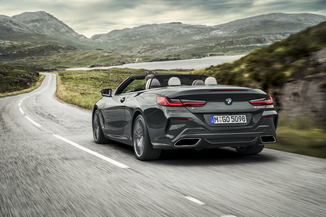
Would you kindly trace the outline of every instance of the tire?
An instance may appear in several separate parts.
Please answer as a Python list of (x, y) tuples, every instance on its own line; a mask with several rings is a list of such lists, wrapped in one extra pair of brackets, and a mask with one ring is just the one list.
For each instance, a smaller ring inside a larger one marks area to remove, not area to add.
[(237, 147), (236, 150), (238, 153), (245, 155), (254, 155), (259, 153), (264, 149), (264, 145), (254, 145), (253, 146), (241, 147)]
[(157, 150), (153, 149), (148, 133), (145, 120), (144, 119), (142, 115), (138, 115), (135, 120), (133, 126), (133, 145), (136, 158), (143, 161), (152, 160), (158, 159), (161, 153), (161, 150)]
[(102, 144), (109, 143), (109, 139), (105, 138), (104, 134), (103, 133), (100, 120), (100, 114), (98, 110), (97, 109), (94, 113), (93, 119), (92, 121), (93, 137), (94, 141), (98, 144)]

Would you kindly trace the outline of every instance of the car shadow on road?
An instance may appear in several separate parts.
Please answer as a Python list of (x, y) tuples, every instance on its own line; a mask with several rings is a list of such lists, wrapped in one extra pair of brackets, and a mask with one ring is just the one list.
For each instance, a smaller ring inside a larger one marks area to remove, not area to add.
[[(221, 148), (217, 149), (204, 149), (199, 151), (191, 149), (175, 150), (164, 150), (161, 155), (159, 159), (152, 161), (145, 161), (152, 164), (186, 165), (192, 166), (199, 165), (215, 165), (232, 164), (255, 163), (264, 163), (276, 161), (280, 158), (273, 153), (270, 153), (269, 150), (263, 150), (260, 154), (256, 155), (242, 155), (236, 152), (235, 149), (227, 148)], [(116, 142), (108, 144), (113, 148), (122, 152), (127, 155), (136, 160), (132, 146), (130, 146)]]
[(227, 164), (232, 164), (255, 163), (263, 163), (277, 161), (278, 157), (270, 153), (264, 153), (264, 151), (257, 155), (242, 155), (238, 153), (234, 150), (230, 148), (221, 148), (219, 149), (204, 149), (200, 151), (194, 150), (175, 150), (163, 151), (161, 156), (158, 160), (154, 161), (157, 164), (161, 163), (165, 164), (178, 165), (192, 165), (190, 166), (199, 165), (212, 165), (216, 164), (220, 165)]

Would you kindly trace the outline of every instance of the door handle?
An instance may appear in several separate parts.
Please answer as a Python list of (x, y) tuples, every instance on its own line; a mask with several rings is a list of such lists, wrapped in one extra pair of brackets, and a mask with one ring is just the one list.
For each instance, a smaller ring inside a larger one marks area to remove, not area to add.
[(120, 102), (123, 103), (125, 101), (125, 97), (124, 97), (120, 99)]

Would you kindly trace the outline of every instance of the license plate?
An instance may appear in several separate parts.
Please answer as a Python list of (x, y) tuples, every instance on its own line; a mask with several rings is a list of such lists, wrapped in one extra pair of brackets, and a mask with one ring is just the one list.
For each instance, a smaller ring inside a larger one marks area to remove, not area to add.
[(219, 116), (211, 116), (211, 124), (220, 124), (237, 123), (247, 123), (246, 116), (244, 115), (223, 115)]

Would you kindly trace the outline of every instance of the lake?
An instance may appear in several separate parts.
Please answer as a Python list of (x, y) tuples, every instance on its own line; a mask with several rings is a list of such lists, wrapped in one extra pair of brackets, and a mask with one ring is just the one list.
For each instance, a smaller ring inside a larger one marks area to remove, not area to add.
[(145, 62), (137, 63), (126, 64), (117, 66), (104, 67), (84, 68), (75, 68), (65, 69), (68, 70), (88, 70), (99, 69), (120, 68), (146, 69), (150, 70), (163, 69), (167, 70), (174, 69), (199, 69), (211, 66), (212, 65), (217, 65), (223, 63), (232, 61), (240, 58), (244, 56), (245, 55), (236, 55), (232, 56), (221, 56), (211, 57), (196, 59), (178, 60), (170, 61)]

